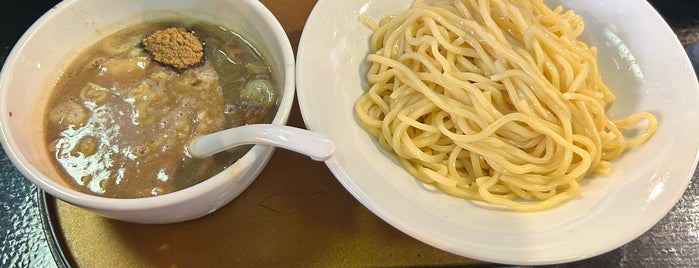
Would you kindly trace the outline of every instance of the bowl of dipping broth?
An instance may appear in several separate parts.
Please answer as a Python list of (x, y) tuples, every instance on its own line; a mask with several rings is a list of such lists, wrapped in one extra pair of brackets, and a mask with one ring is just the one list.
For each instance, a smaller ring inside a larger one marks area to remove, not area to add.
[(91, 1), (75, 0), (60, 3), (35, 22), (20, 39), (6, 60), (0, 79), (0, 131), (3, 148), (16, 166), (28, 179), (50, 195), (108, 218), (139, 223), (173, 223), (201, 217), (227, 204), (247, 188), (267, 164), (274, 150), (273, 146), (257, 145), (242, 146), (208, 157), (192, 157), (187, 150), (188, 142), (201, 135), (249, 124), (283, 125), (287, 121), (294, 96), (294, 59), (292, 49), (284, 30), (271, 12), (257, 0), (148, 1), (124, 0)]

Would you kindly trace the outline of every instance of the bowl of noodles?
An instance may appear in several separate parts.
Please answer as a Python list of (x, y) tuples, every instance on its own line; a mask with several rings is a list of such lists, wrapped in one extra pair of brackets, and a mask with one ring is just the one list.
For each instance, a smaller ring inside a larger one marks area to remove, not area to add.
[[(697, 79), (681, 45), (663, 19), (644, 1), (605, 2), (601, 1), (412, 1), (406, 0), (342, 2), (318, 1), (306, 24), (297, 55), (297, 92), (301, 111), (308, 128), (332, 137), (337, 144), (335, 156), (326, 162), (333, 174), (356, 199), (389, 224), (425, 243), (456, 254), (489, 262), (525, 265), (554, 264), (584, 259), (610, 251), (640, 236), (662, 218), (683, 194), (696, 167), (699, 142), (692, 134), (699, 129)], [(662, 44), (649, 48), (644, 40), (650, 37)]]

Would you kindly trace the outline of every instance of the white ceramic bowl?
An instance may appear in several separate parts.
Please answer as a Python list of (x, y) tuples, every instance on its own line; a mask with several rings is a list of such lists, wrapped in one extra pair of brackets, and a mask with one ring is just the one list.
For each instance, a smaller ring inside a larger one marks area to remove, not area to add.
[(699, 85), (686, 54), (675, 35), (657, 12), (644, 0), (609, 1), (605, 0), (545, 0), (549, 6), (560, 4), (582, 16), (586, 23), (583, 37), (598, 48), (600, 68), (604, 79), (617, 98), (609, 110), (611, 118), (620, 118), (635, 111), (651, 111), (659, 119), (659, 129), (647, 143), (630, 150), (612, 163), (612, 173), (608, 176), (591, 176), (583, 181), (579, 197), (550, 210), (532, 213), (522, 213), (504, 210), (485, 209), (477, 203), (450, 196), (415, 179), (360, 126), (353, 113), (356, 100), (364, 93), (367, 83), (364, 77), (368, 68), (364, 60), (369, 51), (369, 41), (372, 31), (358, 19), (360, 15), (378, 21), (384, 16), (401, 13), (409, 8), (414, 0), (373, 0), (351, 1), (319, 0), (305, 25), (297, 53), (297, 91), (300, 110), (309, 129), (327, 135), (337, 144), (335, 156), (325, 162), (344, 187), (371, 211), (401, 231), (437, 248), (467, 257), (498, 263), (525, 265), (553, 264), (584, 259), (615, 249), (644, 233), (666, 214), (682, 195), (694, 173), (699, 149)]
[(200, 217), (216, 210), (231, 201), (250, 185), (267, 163), (274, 151), (274, 147), (257, 145), (226, 170), (194, 186), (172, 193), (155, 197), (132, 199), (113, 199), (84, 194), (70, 188), (63, 182), (51, 163), (43, 141), (42, 116), (51, 87), (60, 73), (81, 50), (108, 34), (121, 27), (147, 19), (155, 19), (160, 16), (180, 14), (216, 23), (239, 33), (248, 39), (271, 62), (277, 73), (283, 96), (272, 124), (286, 124), (294, 96), (294, 60), (292, 48), (284, 30), (271, 12), (257, 0), (198, 0), (194, 1), (174, 0), (107, 0), (103, 1), (73, 0), (60, 3), (50, 10), (29, 28), (12, 50), (3, 67), (0, 79), (0, 137), (5, 151), (16, 166), (29, 180), (48, 193), (60, 199), (110, 218), (139, 223), (172, 223)]

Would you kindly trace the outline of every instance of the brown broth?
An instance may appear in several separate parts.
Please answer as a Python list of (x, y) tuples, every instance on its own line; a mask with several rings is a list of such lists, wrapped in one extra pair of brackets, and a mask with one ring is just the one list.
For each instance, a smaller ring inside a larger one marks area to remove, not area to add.
[[(239, 35), (222, 27), (199, 21), (178, 19), (169, 21), (145, 22), (118, 31), (102, 39), (80, 54), (64, 72), (54, 88), (46, 113), (46, 139), (48, 151), (55, 156), (55, 165), (62, 171), (65, 181), (82, 192), (108, 197), (127, 198), (145, 197), (169, 193), (194, 185), (223, 170), (248, 150), (250, 146), (201, 159), (194, 159), (187, 154), (186, 145), (195, 137), (223, 129), (247, 124), (271, 122), (277, 108), (277, 82), (270, 66), (253, 46)], [(205, 63), (181, 72), (157, 63), (144, 51), (140, 42), (145, 35), (156, 30), (172, 26), (183, 27), (192, 32), (204, 43)]]

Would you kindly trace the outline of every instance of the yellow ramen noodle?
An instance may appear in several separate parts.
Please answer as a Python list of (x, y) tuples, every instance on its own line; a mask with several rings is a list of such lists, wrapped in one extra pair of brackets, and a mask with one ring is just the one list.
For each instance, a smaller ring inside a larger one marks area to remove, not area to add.
[[(370, 66), (367, 76), (370, 87), (356, 103), (355, 112), (363, 127), (376, 138), (385, 149), (391, 151), (408, 171), (423, 182), (433, 184), (445, 192), (460, 197), (504, 206), (519, 211), (537, 211), (550, 208), (578, 196), (579, 181), (589, 173), (610, 174), (610, 161), (621, 155), (625, 150), (648, 140), (658, 127), (654, 115), (645, 112), (635, 113), (621, 120), (611, 120), (604, 111), (614, 97), (600, 78), (596, 57), (596, 50), (578, 39), (584, 28), (583, 20), (572, 11), (558, 7), (552, 10), (540, 0), (486, 0), (418, 1), (407, 12), (394, 16), (386, 16), (379, 24), (360, 18), (374, 28), (368, 60)], [(622, 133), (622, 129), (633, 129), (637, 134), (626, 138)]]

